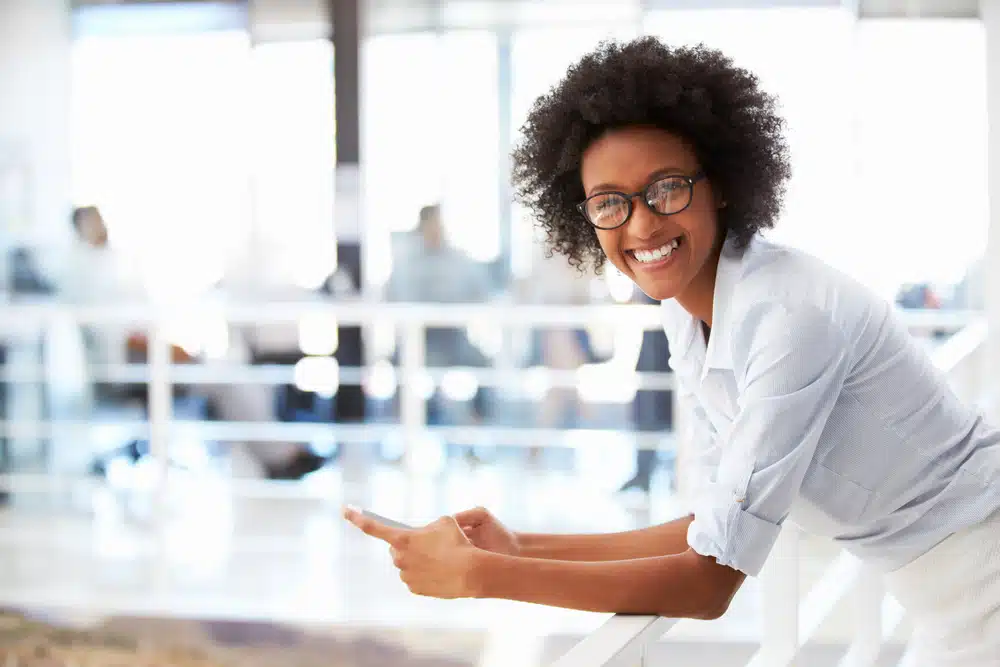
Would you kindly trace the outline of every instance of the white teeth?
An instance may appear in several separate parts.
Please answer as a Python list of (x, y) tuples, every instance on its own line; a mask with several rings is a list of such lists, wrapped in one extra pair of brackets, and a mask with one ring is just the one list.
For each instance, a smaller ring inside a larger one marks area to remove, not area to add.
[(670, 255), (674, 249), (678, 247), (679, 243), (679, 239), (676, 239), (658, 248), (651, 250), (636, 250), (632, 253), (638, 261), (645, 263), (656, 261)]

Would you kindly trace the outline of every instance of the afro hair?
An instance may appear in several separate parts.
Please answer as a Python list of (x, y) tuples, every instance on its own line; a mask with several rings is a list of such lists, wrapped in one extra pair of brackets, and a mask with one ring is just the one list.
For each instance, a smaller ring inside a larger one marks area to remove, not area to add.
[(720, 225), (739, 247), (744, 247), (758, 231), (773, 226), (781, 205), (790, 171), (788, 150), (776, 99), (761, 89), (756, 75), (737, 67), (722, 53), (704, 46), (672, 48), (650, 36), (627, 42), (605, 41), (570, 68), (561, 82), (535, 102), (522, 129), (522, 139), (514, 151), (512, 178), (518, 200), (530, 209), (546, 233), (549, 251), (564, 255), (574, 267), (601, 269), (605, 260), (595, 233), (575, 207), (585, 196), (580, 175), (581, 158), (587, 147), (609, 129), (628, 126), (654, 126), (680, 136), (692, 144), (703, 169), (727, 204), (719, 212)]

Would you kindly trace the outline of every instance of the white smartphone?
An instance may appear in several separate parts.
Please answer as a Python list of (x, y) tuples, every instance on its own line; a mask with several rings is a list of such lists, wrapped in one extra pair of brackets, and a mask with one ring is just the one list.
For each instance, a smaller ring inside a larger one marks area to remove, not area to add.
[(405, 530), (414, 530), (413, 526), (385, 517), (366, 509), (361, 509), (360, 512), (364, 515), (377, 521), (385, 525), (395, 528)]

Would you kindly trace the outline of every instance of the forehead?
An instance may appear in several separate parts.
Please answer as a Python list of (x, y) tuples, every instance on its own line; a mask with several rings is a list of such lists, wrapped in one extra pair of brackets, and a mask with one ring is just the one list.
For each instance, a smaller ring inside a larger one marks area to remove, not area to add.
[(608, 131), (595, 140), (584, 152), (581, 163), (581, 177), (584, 189), (588, 191), (598, 185), (613, 185), (630, 189), (637, 189), (643, 186), (654, 172), (670, 170), (687, 173), (693, 172), (699, 166), (695, 152), (688, 142), (679, 136), (658, 128), (646, 127), (627, 127)]

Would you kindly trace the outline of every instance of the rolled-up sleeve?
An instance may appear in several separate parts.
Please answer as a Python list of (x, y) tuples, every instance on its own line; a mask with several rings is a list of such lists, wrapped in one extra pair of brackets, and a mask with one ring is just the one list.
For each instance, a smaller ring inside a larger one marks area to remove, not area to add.
[(716, 475), (705, 492), (698, 495), (687, 539), (693, 550), (752, 576), (758, 575), (797, 496), (829, 416), (841, 392), (850, 362), (845, 337), (828, 314), (812, 306), (790, 306), (779, 303), (757, 304), (739, 318), (730, 338), (733, 367), (739, 393), (738, 412), (730, 430), (719, 435), (721, 455)]

